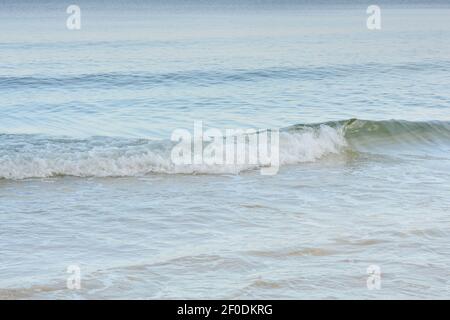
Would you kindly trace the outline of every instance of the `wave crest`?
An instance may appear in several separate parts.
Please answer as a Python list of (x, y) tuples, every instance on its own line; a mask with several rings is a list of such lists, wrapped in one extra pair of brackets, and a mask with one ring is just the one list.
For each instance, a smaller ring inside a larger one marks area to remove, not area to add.
[[(207, 174), (238, 173), (245, 170), (258, 169), (259, 165), (238, 164), (232, 165), (174, 165), (171, 160), (170, 153), (174, 143), (170, 141), (155, 141), (143, 139), (132, 139), (97, 137), (81, 140), (43, 137), (38, 135), (0, 135), (0, 178), (10, 179), (40, 178), (57, 176), (104, 177), (139, 176), (153, 173), (174, 174)], [(306, 125), (300, 124), (280, 130), (280, 165), (289, 165), (306, 162), (314, 162), (332, 154), (342, 154), (349, 150), (356, 152), (388, 143), (396, 145), (400, 143), (433, 145), (433, 148), (440, 147), (444, 144), (448, 147), (450, 140), (450, 123), (444, 122), (369, 121), (355, 119)]]

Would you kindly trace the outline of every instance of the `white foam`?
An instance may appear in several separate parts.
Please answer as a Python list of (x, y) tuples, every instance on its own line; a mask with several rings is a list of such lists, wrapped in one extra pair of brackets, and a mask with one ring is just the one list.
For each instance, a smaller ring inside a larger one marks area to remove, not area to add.
[(320, 159), (327, 155), (340, 153), (347, 145), (342, 128), (338, 128), (336, 129), (326, 125), (322, 125), (317, 128), (306, 127), (299, 132), (289, 133), (282, 133), (280, 136), (280, 161), (281, 165), (301, 163), (304, 162), (312, 162)]
[[(53, 141), (49, 140), (45, 147), (31, 143), (25, 147), (0, 152), (0, 178), (11, 179), (40, 178), (56, 176), (101, 177), (138, 176), (154, 173), (179, 174), (218, 174), (229, 173), (236, 174), (244, 170), (257, 169), (258, 165), (243, 164), (239, 165), (205, 165), (207, 164), (175, 166), (170, 159), (170, 145), (162, 148), (150, 143), (135, 145), (111, 144), (111, 140), (106, 140), (102, 146), (97, 141), (94, 147), (80, 147), (78, 141), (75, 147), (69, 142)], [(322, 124), (319, 128), (305, 128), (297, 132), (280, 132), (280, 165), (317, 161), (327, 155), (340, 153), (347, 144), (342, 131)]]

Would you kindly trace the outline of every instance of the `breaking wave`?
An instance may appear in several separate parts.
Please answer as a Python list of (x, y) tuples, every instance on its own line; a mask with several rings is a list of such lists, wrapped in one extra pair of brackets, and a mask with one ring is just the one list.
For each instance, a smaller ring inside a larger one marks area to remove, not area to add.
[[(176, 143), (171, 141), (161, 141), (142, 139), (132, 139), (101, 137), (94, 137), (87, 139), (54, 138), (37, 135), (21, 135), (1, 134), (0, 139), (0, 179), (14, 179), (37, 178), (60, 176), (97, 177), (139, 176), (153, 173), (174, 174), (207, 174), (238, 173), (245, 170), (256, 169), (262, 165), (219, 165), (215, 164), (185, 165), (175, 165), (171, 159), (171, 151)], [(405, 145), (416, 148), (423, 146), (450, 151), (450, 122), (414, 122), (390, 120), (386, 121), (371, 121), (351, 119), (350, 120), (312, 124), (299, 124), (285, 128), (280, 131), (280, 165), (286, 165), (317, 161), (331, 155), (344, 155), (350, 152), (354, 153), (372, 151), (377, 152), (390, 146), (397, 148)]]

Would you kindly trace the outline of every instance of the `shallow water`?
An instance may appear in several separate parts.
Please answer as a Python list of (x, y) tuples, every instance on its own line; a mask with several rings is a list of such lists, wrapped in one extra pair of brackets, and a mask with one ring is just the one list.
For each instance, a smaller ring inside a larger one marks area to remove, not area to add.
[[(0, 18), (0, 90), (0, 298), (19, 299), (42, 298), (362, 298), (449, 298), (450, 261), (450, 90), (450, 9), (442, 5), (382, 5), (382, 31), (366, 30), (366, 5), (265, 7), (258, 9), (199, 7), (174, 10), (136, 3), (126, 8), (82, 2), (82, 30), (74, 32), (65, 30), (65, 8), (48, 2), (41, 7), (9, 3)], [(274, 176), (261, 175), (259, 168), (208, 166), (175, 168), (170, 162), (171, 132), (179, 127), (192, 130), (194, 121), (203, 121), (205, 127), (230, 128), (280, 128), (280, 171)], [(81, 290), (65, 288), (70, 264), (81, 267)], [(382, 271), (380, 290), (367, 290), (368, 266), (378, 266)]]

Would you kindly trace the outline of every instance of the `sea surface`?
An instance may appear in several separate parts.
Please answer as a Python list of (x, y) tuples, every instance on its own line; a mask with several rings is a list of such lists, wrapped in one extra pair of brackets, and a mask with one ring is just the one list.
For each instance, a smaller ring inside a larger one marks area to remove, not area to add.
[[(161, 299), (165, 298), (284, 299), (347, 299), (450, 298), (450, 5), (445, 2), (381, 2), (381, 30), (367, 30), (367, 1), (332, 3), (296, 2), (245, 2), (155, 2), (81, 1), (81, 30), (66, 29), (66, 5), (61, 2), (2, 1), (0, 7), (0, 299)], [(205, 128), (280, 129), (280, 170), (273, 176), (262, 175), (258, 167), (188, 166), (178, 171), (170, 160), (171, 134), (180, 127), (192, 131), (195, 122), (202, 121)], [(81, 289), (67, 288), (74, 267), (81, 271)]]

